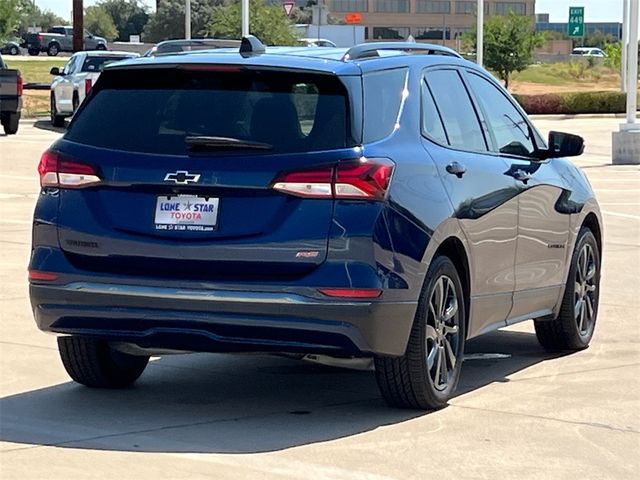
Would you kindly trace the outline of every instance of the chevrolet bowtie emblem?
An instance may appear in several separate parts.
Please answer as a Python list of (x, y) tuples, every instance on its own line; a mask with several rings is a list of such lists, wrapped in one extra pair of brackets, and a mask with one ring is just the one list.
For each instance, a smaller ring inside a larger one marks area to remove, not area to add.
[(172, 181), (178, 184), (183, 184), (196, 183), (200, 180), (201, 174), (193, 174), (186, 171), (177, 171), (173, 173), (167, 173), (163, 181)]

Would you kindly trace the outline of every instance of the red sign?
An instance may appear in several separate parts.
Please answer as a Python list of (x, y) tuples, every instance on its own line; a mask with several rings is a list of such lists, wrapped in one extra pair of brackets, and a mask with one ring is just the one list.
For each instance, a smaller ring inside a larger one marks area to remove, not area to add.
[(362, 15), (363, 14), (355, 12), (357, 13), (349, 13), (345, 14), (345, 20), (347, 24), (358, 24), (362, 23)]
[(287, 16), (291, 16), (291, 14), (295, 5), (295, 2), (290, 0), (284, 0), (282, 3), (284, 11)]

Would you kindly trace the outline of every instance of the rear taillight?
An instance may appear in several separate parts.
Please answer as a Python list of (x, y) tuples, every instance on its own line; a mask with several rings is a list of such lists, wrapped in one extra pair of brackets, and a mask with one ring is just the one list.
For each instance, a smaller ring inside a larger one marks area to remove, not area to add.
[(18, 74), (17, 79), (17, 94), (19, 97), (23, 95), (23, 80), (20, 74)]
[(85, 95), (86, 97), (89, 93), (92, 87), (92, 81), (90, 78), (86, 78), (88, 79), (85, 79)]
[(298, 196), (314, 198), (363, 199), (379, 200), (384, 198), (389, 186), (395, 163), (388, 159), (382, 158), (362, 158), (356, 161), (349, 161), (341, 163), (335, 168), (330, 167), (322, 169), (283, 173), (276, 178), (272, 186), (276, 190)]
[(37, 37), (39, 42), (43, 42), (44, 40), (44, 36), (40, 34), (38, 34)]
[(80, 163), (66, 159), (58, 153), (47, 150), (42, 156), (38, 167), (38, 171), (40, 178), (40, 183), (42, 187), (74, 188), (90, 186), (102, 182), (96, 170), (93, 166)]

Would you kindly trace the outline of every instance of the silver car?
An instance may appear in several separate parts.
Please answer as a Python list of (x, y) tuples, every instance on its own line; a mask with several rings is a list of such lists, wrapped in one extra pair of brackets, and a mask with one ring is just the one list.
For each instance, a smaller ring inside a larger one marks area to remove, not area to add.
[(72, 55), (61, 71), (58, 67), (53, 67), (50, 72), (55, 77), (51, 85), (50, 109), (51, 113), (51, 123), (55, 126), (63, 126), (65, 118), (73, 115), (100, 75), (104, 66), (110, 63), (126, 59), (136, 58), (140, 54), (129, 52), (105, 51), (83, 51)]

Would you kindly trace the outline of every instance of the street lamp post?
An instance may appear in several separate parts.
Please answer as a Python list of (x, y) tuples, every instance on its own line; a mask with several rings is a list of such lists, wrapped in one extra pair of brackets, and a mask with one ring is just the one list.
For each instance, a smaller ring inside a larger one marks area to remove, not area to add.
[(191, 0), (186, 0), (185, 7), (185, 39), (191, 39)]
[(623, 22), (622, 26), (621, 59), (621, 91), (626, 93), (627, 89), (627, 69), (628, 63), (627, 61), (628, 55), (629, 23), (625, 20), (629, 17), (628, 13), (629, 9), (629, 0), (623, 0)]
[(241, 23), (242, 37), (249, 35), (249, 0), (242, 0), (242, 4)]
[[(626, 123), (621, 124), (618, 132), (613, 131), (612, 154), (612, 164), (640, 164), (640, 126), (637, 122), (638, 65), (638, 48), (640, 0), (629, 0), (629, 7), (622, 22), (627, 25), (628, 39), (629, 43), (626, 58), (626, 88), (627, 93), (626, 112)], [(626, 48), (623, 43), (623, 50)]]
[(477, 35), (476, 56), (477, 64), (483, 67), (483, 52), (484, 20), (484, 0), (478, 0), (477, 13)]

